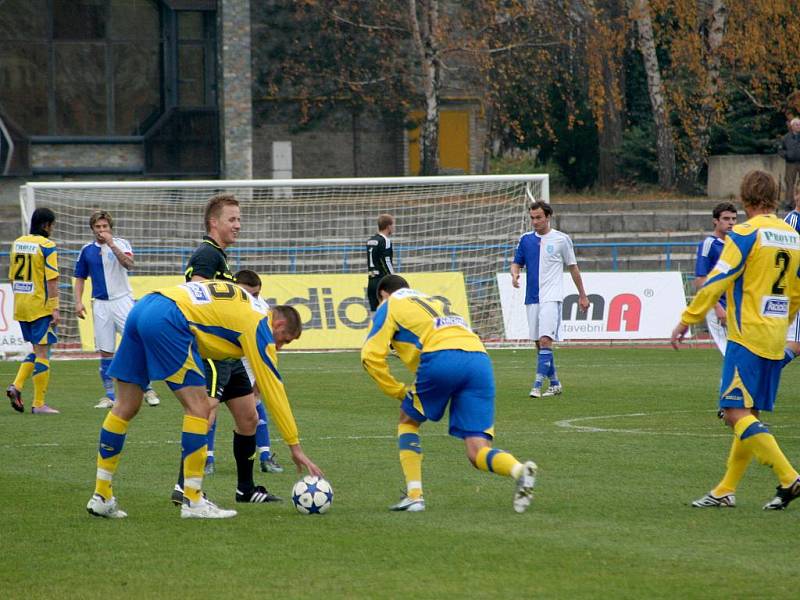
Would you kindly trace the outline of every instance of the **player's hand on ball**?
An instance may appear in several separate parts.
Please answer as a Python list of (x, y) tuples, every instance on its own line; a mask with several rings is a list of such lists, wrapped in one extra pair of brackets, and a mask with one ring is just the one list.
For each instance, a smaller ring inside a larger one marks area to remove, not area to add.
[(323, 477), (324, 475), (321, 469), (305, 455), (300, 445), (298, 444), (290, 446), (290, 448), (292, 461), (296, 464), (298, 473), (301, 473), (306, 468), (311, 476)]

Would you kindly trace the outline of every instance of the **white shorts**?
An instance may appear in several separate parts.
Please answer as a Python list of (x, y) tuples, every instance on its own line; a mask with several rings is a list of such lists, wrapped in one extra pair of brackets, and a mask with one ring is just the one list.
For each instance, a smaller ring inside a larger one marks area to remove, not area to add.
[(256, 383), (254, 371), (253, 371), (248, 359), (242, 356), (241, 361), (248, 376), (251, 386), (255, 386)]
[(788, 328), (787, 333), (786, 340), (792, 342), (800, 343), (800, 311), (798, 311), (793, 321)]
[(562, 302), (551, 301), (537, 304), (526, 304), (526, 309), (529, 328), (529, 335), (532, 340), (537, 341), (542, 337), (548, 337), (555, 341), (560, 341), (560, 336), (561, 314)]
[(706, 323), (710, 335), (723, 356), (725, 355), (727, 343), (727, 328), (721, 324), (713, 308), (706, 314)]
[(92, 299), (92, 305), (95, 345), (97, 350), (110, 353), (114, 353), (116, 346), (116, 333), (122, 334), (127, 317), (134, 305), (133, 297), (129, 295), (112, 300), (104, 300)]

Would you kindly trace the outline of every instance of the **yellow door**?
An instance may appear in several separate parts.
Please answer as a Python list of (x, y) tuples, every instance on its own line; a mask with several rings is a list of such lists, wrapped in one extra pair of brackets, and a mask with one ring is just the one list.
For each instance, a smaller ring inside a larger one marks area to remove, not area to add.
[[(441, 110), (439, 117), (440, 121), (439, 142), (439, 157), (440, 169), (443, 173), (470, 174), (469, 131), (469, 111), (463, 110)], [(420, 171), (419, 138), (419, 127), (408, 131), (409, 171), (411, 175), (418, 175)], [(420, 120), (425, 114), (421, 111), (416, 111), (411, 114), (413, 119)]]

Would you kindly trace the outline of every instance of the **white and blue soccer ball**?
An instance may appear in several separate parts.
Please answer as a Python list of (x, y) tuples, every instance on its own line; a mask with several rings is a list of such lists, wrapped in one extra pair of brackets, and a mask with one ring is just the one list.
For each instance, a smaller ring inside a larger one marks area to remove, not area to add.
[(303, 514), (324, 514), (330, 509), (334, 494), (331, 484), (325, 478), (308, 475), (298, 481), (294, 486), (292, 490), (292, 502), (297, 511)]

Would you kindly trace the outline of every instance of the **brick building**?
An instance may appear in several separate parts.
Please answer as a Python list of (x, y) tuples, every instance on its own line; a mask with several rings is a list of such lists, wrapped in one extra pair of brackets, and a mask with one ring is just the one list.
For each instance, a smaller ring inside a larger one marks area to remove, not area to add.
[[(69, 179), (231, 179), (293, 177), (401, 176), (415, 173), (418, 164), (415, 132), (385, 121), (376, 115), (335, 111), (310, 131), (296, 132), (282, 107), (291, 99), (269, 99), (258, 93), (253, 80), (252, 28), (271, 26), (261, 21), (255, 0), (5, 0), (0, 6), (0, 203), (15, 203), (18, 186), (26, 181)], [(444, 173), (483, 173), (485, 128), (480, 100), (445, 90), (441, 112), (440, 156)]]

